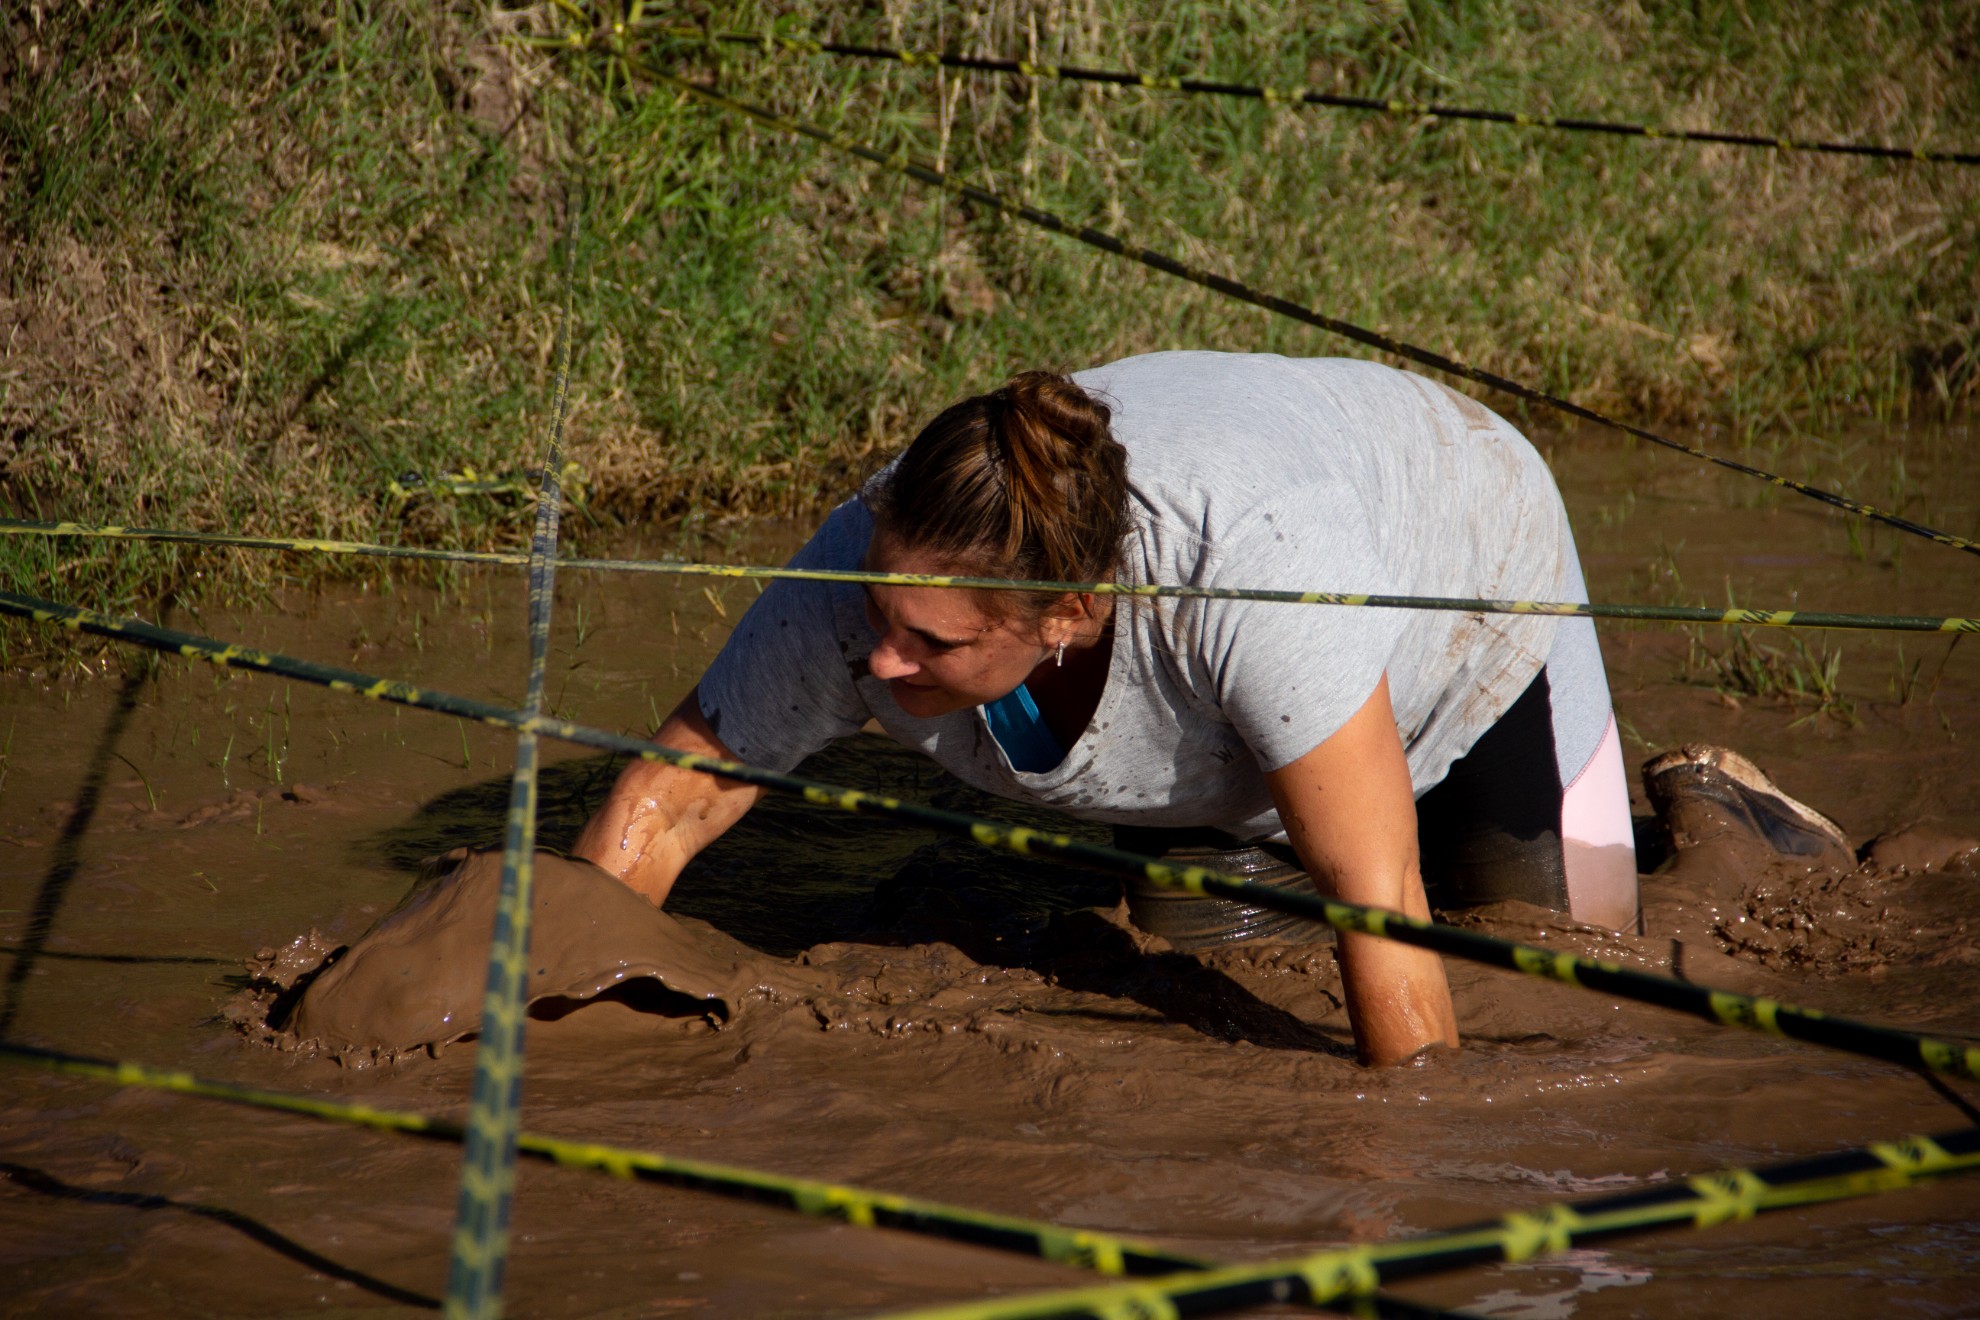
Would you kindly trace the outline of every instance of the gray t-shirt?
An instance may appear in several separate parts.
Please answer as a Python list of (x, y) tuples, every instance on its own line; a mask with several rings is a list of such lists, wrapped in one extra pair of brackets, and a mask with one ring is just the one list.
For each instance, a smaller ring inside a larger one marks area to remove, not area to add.
[[(1014, 771), (977, 708), (927, 720), (905, 715), (866, 666), (875, 639), (858, 586), (778, 580), (753, 604), (699, 685), (700, 706), (720, 738), (743, 761), (781, 770), (871, 719), (972, 786), (1095, 821), (1156, 826), (1211, 826), (1248, 840), (1283, 834), (1263, 776), (1321, 744), (1365, 703), (1385, 671), (1416, 794), (1426, 792), (1512, 704), (1549, 656), (1557, 620), (1541, 617), (1224, 601), (1117, 602), (1115, 641), (1105, 689), (1091, 721), (1057, 767), (1037, 773)], [(1481, 405), (1425, 378), (1358, 360), (1179, 352), (1139, 356), (1079, 373), (1073, 379), (1113, 407), (1113, 433), (1128, 451), (1133, 529), (1118, 577), (1122, 582), (1556, 600), (1580, 586), (1565, 511), (1542, 459), (1513, 428)], [(871, 516), (857, 498), (837, 508), (792, 564), (857, 569), (871, 537)]]

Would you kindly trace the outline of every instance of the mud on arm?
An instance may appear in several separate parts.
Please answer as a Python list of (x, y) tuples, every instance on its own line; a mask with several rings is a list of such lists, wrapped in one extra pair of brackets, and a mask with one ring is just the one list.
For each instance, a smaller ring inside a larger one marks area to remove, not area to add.
[[(1395, 726), (1386, 674), (1354, 717), (1317, 747), (1265, 777), (1295, 850), (1320, 891), (1350, 902), (1428, 918), (1429, 912), (1419, 865), (1413, 792), (1406, 756)], [(1443, 963), (1434, 953), (1370, 936), (1343, 933), (1338, 944), (1347, 1009), (1362, 1061), (1378, 1065), (1398, 1063), (1433, 1045), (1456, 1045), (1459, 1041)]]
[[(685, 864), (735, 824), (767, 790), (643, 759), (624, 768), (606, 800), (582, 830), (573, 848), (575, 855), (598, 865), (657, 906), (663, 904)], [(727, 760), (737, 759), (716, 735), (701, 713), (697, 690), (690, 690), (654, 734), (654, 742), (674, 749)]]

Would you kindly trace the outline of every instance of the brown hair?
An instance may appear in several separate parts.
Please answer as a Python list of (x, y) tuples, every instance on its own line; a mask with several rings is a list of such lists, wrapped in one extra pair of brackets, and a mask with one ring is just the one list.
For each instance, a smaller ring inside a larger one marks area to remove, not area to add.
[[(930, 422), (895, 464), (870, 482), (863, 498), (876, 517), (876, 530), (910, 547), (938, 554), (966, 574), (1066, 581), (1112, 580), (1129, 526), (1126, 450), (1110, 434), (1111, 409), (1064, 375), (1033, 370), (1014, 376), (998, 390), (955, 403)], [(1047, 600), (997, 592), (999, 601), (1030, 601), (1033, 610), (1043, 610)]]

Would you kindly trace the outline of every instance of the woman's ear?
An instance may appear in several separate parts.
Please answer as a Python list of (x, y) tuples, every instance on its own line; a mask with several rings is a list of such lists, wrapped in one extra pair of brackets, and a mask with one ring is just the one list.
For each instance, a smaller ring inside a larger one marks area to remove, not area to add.
[(1055, 644), (1062, 639), (1071, 640), (1091, 616), (1094, 597), (1090, 594), (1069, 592), (1060, 596), (1047, 606), (1040, 617), (1040, 630), (1048, 642)]

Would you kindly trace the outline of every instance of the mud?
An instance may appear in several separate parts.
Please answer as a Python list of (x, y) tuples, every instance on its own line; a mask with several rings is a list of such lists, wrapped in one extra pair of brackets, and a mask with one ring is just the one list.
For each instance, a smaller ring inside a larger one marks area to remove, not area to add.
[[(1482, 968), (1450, 966), (1466, 1046), (1386, 1073), (1354, 1066), (1331, 945), (1258, 942), (1184, 953), (1131, 928), (1118, 883), (773, 798), (691, 868), (661, 915), (581, 867), (543, 860), (523, 1098), (529, 1129), (843, 1181), (1155, 1239), (1232, 1260), (1450, 1227), (1516, 1208), (1975, 1122), (1974, 1089)], [(494, 870), (486, 857), (429, 877), (422, 862), (501, 837), (510, 744), (499, 732), (255, 678), (170, 665), (156, 670), (0, 678), (0, 1017), (10, 1038), (342, 1099), (460, 1116), (466, 1108)], [(1515, 903), (1462, 914), (1461, 925), (1946, 1036), (1980, 1036), (1979, 780), (1980, 650), (1878, 638), (1840, 638), (1853, 721), (1701, 680), (1697, 649), (1727, 638), (1621, 626), (1602, 633), (1631, 758), (1696, 741), (1731, 744), (1844, 827), (1862, 856), (1767, 866), (1685, 846), (1645, 880), (1645, 934), (1612, 935)], [(0, 1068), (0, 1309), (12, 1314), (352, 1314), (433, 1306), (444, 1287), (458, 1153), (435, 1145)], [(508, 1302), (514, 1315), (855, 1314), (1082, 1280), (1062, 1268), (559, 1169), (521, 1169)], [(1980, 1229), (1974, 1185), (1955, 1181), (1899, 1195), (1415, 1282), (1401, 1296), (1493, 1316), (1971, 1314)], [(1745, 488), (1590, 438), (1555, 451), (1597, 597), (1719, 599), (1729, 579), (1742, 603), (1957, 613), (1963, 561), (1790, 506), (1730, 504)], [(523, 596), (513, 575), (473, 572), (448, 585), (328, 592), (241, 617), (206, 616), (204, 631), (491, 700), (515, 701), (524, 667)], [(549, 696), (561, 714), (640, 733), (690, 685), (752, 589), (563, 576)], [(806, 766), (810, 775), (1041, 826), (1067, 823), (981, 799), (879, 738), (856, 737)], [(1919, 431), (1902, 438), (1925, 520), (1970, 529), (1976, 512), (1970, 435)], [(542, 779), (543, 841), (564, 847), (612, 779), (610, 761), (555, 751)], [(705, 549), (735, 561), (776, 555), (796, 533)]]
[[(433, 1052), (479, 1031), (491, 930), (494, 924), (503, 866), (500, 851), (460, 849), (433, 862), (421, 882), (398, 907), (349, 948), (329, 951), (318, 964), (295, 969), (278, 987), (297, 996), (291, 1013), (280, 999), (269, 1005), (264, 1021), (272, 1030), (286, 1030), (298, 1046), (376, 1061), (424, 1047)], [(616, 989), (657, 1010), (716, 1022), (730, 1018), (744, 992), (756, 984), (749, 950), (701, 923), (691, 931), (591, 864), (539, 850), (534, 858), (530, 964), (524, 1002), (531, 1007), (552, 1000), (565, 1007)], [(655, 983), (639, 995), (641, 979)]]

